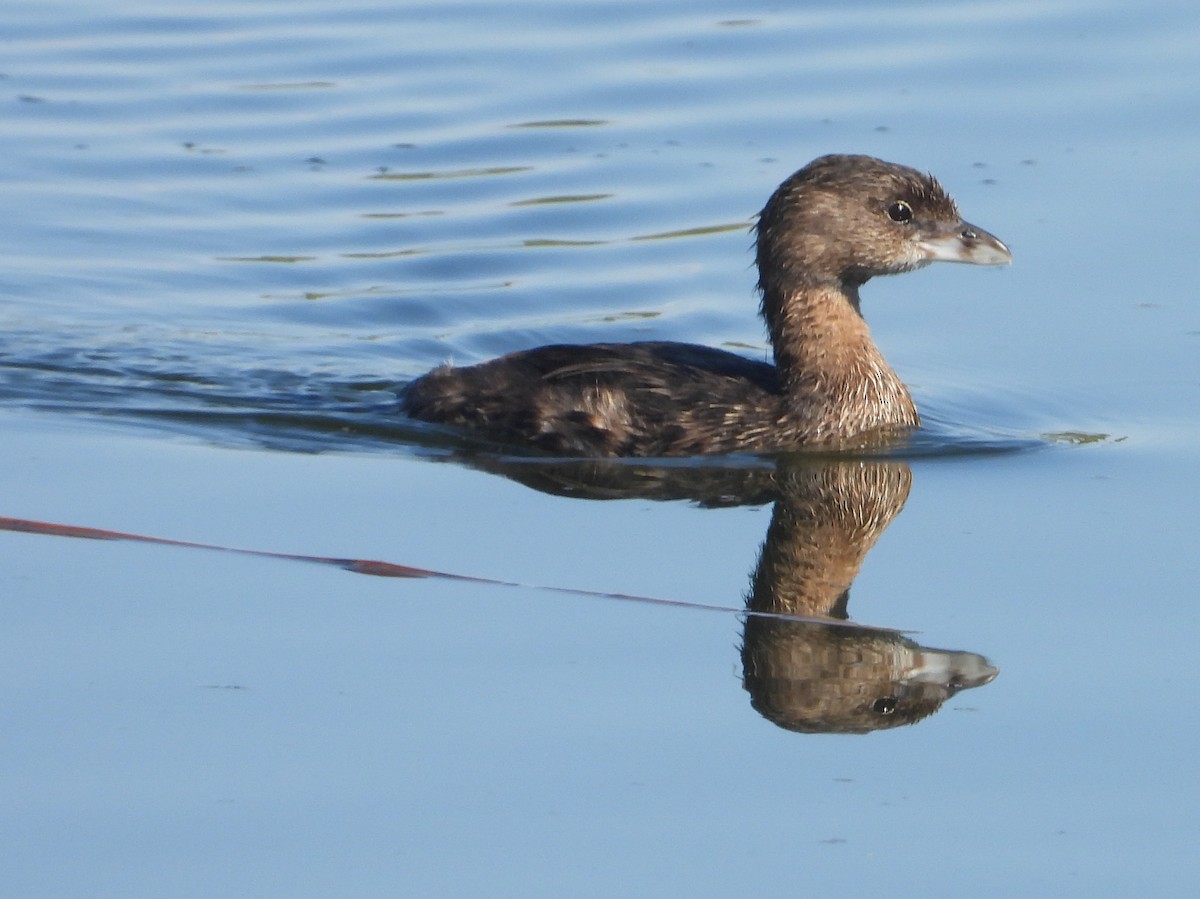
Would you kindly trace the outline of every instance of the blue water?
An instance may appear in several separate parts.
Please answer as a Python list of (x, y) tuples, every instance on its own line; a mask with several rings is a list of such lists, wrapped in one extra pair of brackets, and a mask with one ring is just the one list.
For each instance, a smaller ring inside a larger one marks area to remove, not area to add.
[[(771, 6), (581, 3), (76, 3), (12, 3), (0, 13), (0, 517), (293, 555), (387, 562), (502, 582), (373, 577), (327, 564), (156, 544), (0, 530), (0, 826), (0, 891), (7, 895), (723, 895), (760, 888), (823, 895), (1189, 895), (1197, 834), (1191, 703), (1200, 427), (1200, 317), (1188, 282), (1200, 118), (1200, 14), (1188, 3), (1011, 2)], [(664, 467), (542, 465), (395, 418), (396, 386), (448, 358), (463, 364), (546, 342), (669, 338), (764, 355), (748, 227), (775, 185), (814, 155), (861, 151), (934, 171), (970, 219), (1013, 247), (1012, 268), (939, 267), (866, 285), (863, 310), (883, 351), (914, 392), (927, 427), (888, 459), (731, 460)], [(892, 690), (870, 735), (795, 731), (854, 729), (816, 702), (852, 692), (872, 653), (925, 653), (924, 664), (995, 665), (998, 676), (938, 700), (919, 722), (893, 727), (929, 682)], [(741, 610), (771, 549), (793, 548), (814, 566), (800, 593), (830, 611), (842, 579), (854, 580), (845, 611), (875, 631), (784, 628), (765, 641)], [(833, 639), (861, 654), (836, 677), (813, 675)], [(802, 672), (776, 694), (753, 693), (752, 667)]]

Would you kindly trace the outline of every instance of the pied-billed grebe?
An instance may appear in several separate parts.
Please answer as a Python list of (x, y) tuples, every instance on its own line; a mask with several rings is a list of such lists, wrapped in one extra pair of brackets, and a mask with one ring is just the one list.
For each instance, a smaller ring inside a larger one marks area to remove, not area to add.
[(1012, 261), (1008, 248), (994, 236), (962, 220), (952, 199), (931, 175), (866, 156), (832, 154), (815, 160), (782, 182), (759, 215), (755, 233), (762, 307), (774, 353), (774, 365), (704, 346), (667, 342), (542, 346), (470, 367), (442, 366), (411, 383), (401, 393), (401, 408), (414, 418), (464, 428), (490, 440), (526, 445), (554, 454), (578, 456), (673, 456), (786, 449), (804, 446), (847, 446), (919, 425), (919, 415), (907, 390), (876, 347), (860, 311), (859, 287), (873, 276), (910, 271), (935, 261), (996, 265)]

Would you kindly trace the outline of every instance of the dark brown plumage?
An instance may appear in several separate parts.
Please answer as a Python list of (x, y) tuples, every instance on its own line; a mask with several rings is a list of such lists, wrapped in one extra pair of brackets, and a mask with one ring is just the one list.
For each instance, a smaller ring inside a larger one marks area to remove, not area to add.
[(873, 276), (908, 271), (938, 260), (992, 265), (1011, 261), (1009, 251), (997, 238), (962, 221), (952, 200), (932, 176), (866, 156), (833, 155), (819, 158), (788, 178), (774, 193), (759, 216), (755, 235), (762, 307), (774, 353), (774, 366), (705, 346), (666, 342), (544, 346), (466, 368), (443, 366), (410, 383), (401, 394), (401, 409), (414, 418), (466, 429), (488, 439), (520, 444), (554, 454), (580, 456), (676, 456), (864, 443), (917, 426), (920, 419), (908, 391), (878, 351), (860, 312), (859, 287)]

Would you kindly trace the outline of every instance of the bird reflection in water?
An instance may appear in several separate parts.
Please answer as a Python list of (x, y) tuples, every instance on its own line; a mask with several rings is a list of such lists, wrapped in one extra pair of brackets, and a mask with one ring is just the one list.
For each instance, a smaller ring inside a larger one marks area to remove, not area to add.
[(918, 722), (936, 711), (959, 690), (986, 685), (999, 673), (984, 657), (973, 653), (924, 647), (897, 631), (855, 624), (848, 619), (849, 590), (866, 555), (905, 504), (912, 484), (912, 470), (904, 462), (795, 454), (771, 462), (755, 459), (744, 465), (658, 465), (605, 460), (545, 460), (475, 457), (468, 464), (509, 477), (546, 493), (593, 499), (642, 498), (665, 500), (689, 499), (710, 508), (774, 502), (772, 519), (751, 581), (741, 648), (743, 682), (755, 710), (781, 728), (806, 733), (863, 733)]
[[(749, 616), (745, 623), (742, 646), (743, 684), (756, 711), (781, 727), (801, 732), (863, 733), (918, 721), (935, 712), (959, 690), (988, 684), (998, 673), (980, 654), (923, 647), (897, 632), (851, 625)], [(848, 592), (865, 556), (904, 505), (911, 487), (911, 469), (903, 463), (843, 461), (778, 469), (780, 492), (747, 599), (748, 610), (847, 621)]]

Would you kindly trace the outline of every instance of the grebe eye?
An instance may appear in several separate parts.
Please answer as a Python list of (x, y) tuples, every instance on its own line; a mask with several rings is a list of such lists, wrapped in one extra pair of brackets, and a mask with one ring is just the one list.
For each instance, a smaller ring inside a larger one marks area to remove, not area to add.
[(897, 708), (897, 701), (895, 697), (890, 696), (875, 700), (871, 707), (874, 712), (880, 715), (889, 715), (894, 713)]
[(887, 213), (890, 219), (894, 222), (904, 224), (910, 223), (913, 219), (913, 213), (912, 209), (908, 203), (898, 199), (887, 208)]

